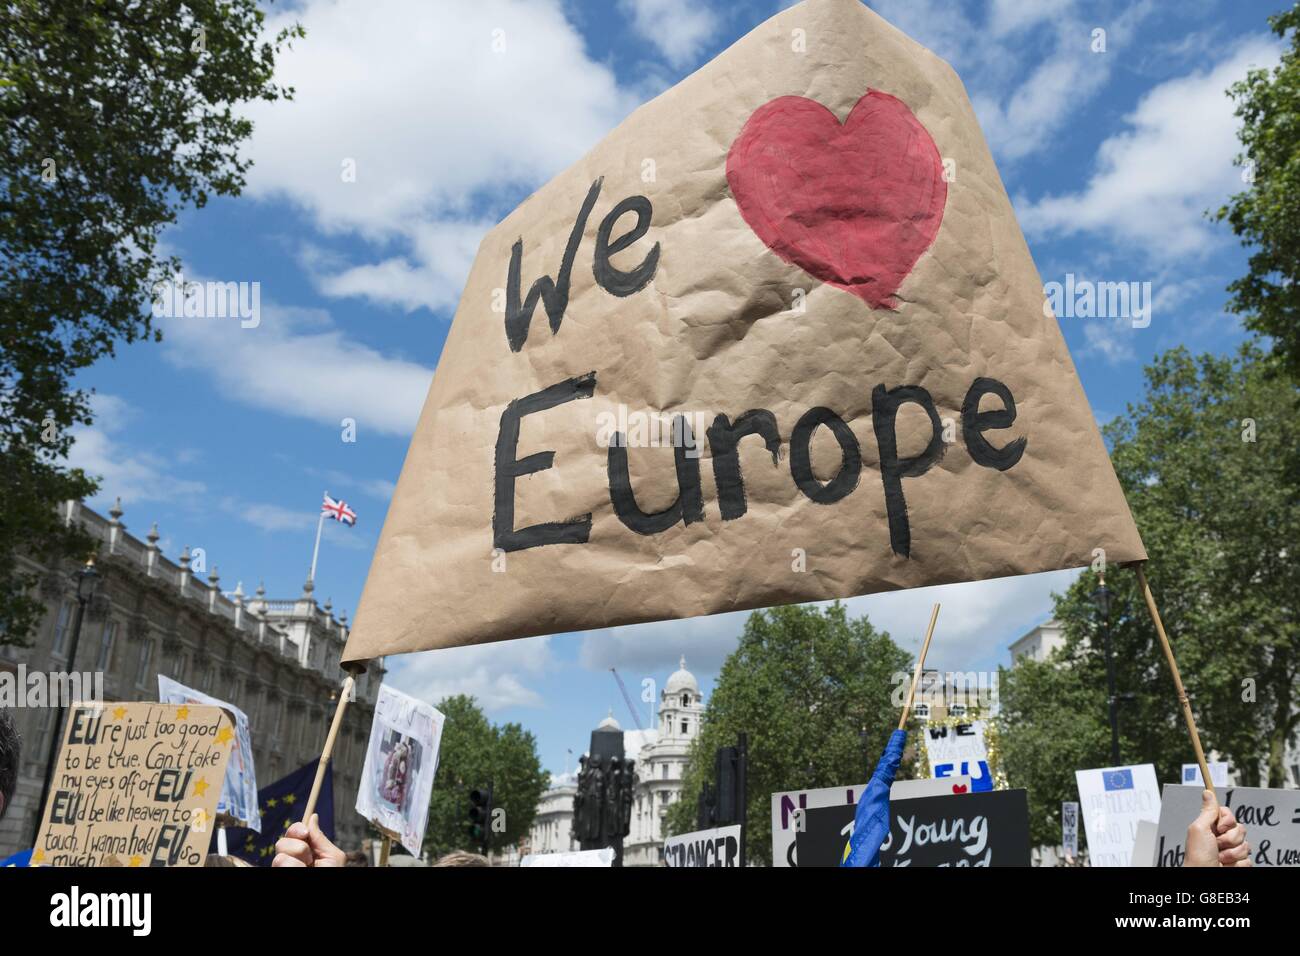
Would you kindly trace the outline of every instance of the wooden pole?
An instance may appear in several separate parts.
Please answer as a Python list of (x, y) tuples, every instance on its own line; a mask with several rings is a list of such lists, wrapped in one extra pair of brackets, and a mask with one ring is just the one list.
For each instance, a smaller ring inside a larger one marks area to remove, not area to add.
[(385, 833), (382, 838), (378, 866), (383, 867), (387, 867), (389, 863), (389, 858), (391, 847), (391, 837)]
[(936, 603), (933, 608), (931, 616), (920, 654), (917, 661), (913, 677), (899, 723), (898, 729), (904, 730), (912, 706), (924, 663), (935, 627), (941, 604)]
[(341, 689), (336, 709), (324, 746), (308, 801), (305, 806), (302, 822), (308, 824), (313, 813), (323, 784), (324, 776), (330, 760), (342, 719), (355, 686), (355, 674), (359, 671), (349, 671)]
[(1134, 565), (1139, 585), (1149, 612), (1154, 624), (1168, 664), (1202, 776), (1204, 788), (1209, 790), (1217, 796), (1200, 740), (1190, 702), (1182, 681), (1171, 646), (1164, 627), (1152, 592), (1145, 576), (1143, 563), (1139, 562)]

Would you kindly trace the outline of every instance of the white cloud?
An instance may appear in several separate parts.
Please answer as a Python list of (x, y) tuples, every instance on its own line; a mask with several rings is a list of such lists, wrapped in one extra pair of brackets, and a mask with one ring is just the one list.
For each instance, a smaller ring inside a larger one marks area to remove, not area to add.
[[(268, 19), (270, 31), (299, 20), (308, 33), (277, 61), (277, 81), (296, 87), (294, 101), (252, 105), (248, 113), (257, 125), (248, 152), (256, 161), (248, 181), (251, 196), (287, 199), (308, 211), (325, 232), (356, 235), (377, 245), (380, 259), (333, 262), (315, 277), (327, 295), (361, 296), (407, 309), (444, 307), (455, 302), (486, 220), (474, 211), (477, 200), (536, 186), (574, 161), (636, 105), (606, 66), (592, 60), (558, 0), (484, 0), (463, 4), (429, 3), (425, 0), (310, 0)], [(355, 168), (355, 181), (345, 181), (344, 171)]]
[(238, 320), (206, 318), (156, 319), (164, 335), (164, 356), (178, 367), (200, 370), (214, 377), (225, 398), (289, 417), (302, 418), (340, 429), (343, 418), (355, 419), (359, 436), (368, 430), (406, 437), (412, 433), (432, 377), (432, 370), (409, 360), (383, 353), (344, 336), (322, 312), (281, 306), (263, 301), (259, 325), (244, 329)]
[(548, 636), (534, 638), (400, 655), (387, 658), (388, 674), (386, 680), (402, 691), (435, 704), (444, 697), (459, 694), (473, 695), (485, 710), (494, 711), (516, 706), (538, 707), (545, 706), (542, 696), (523, 682), (540, 677), (555, 665)]
[(673, 67), (681, 68), (694, 62), (719, 26), (718, 16), (701, 0), (620, 0), (620, 8), (631, 17), (634, 31), (654, 46)]
[(91, 398), (93, 423), (90, 427), (78, 426), (72, 430), (74, 443), (68, 458), (69, 464), (100, 480), (100, 490), (89, 502), (96, 508), (108, 506), (120, 495), (124, 507), (144, 502), (166, 502), (198, 497), (206, 492), (205, 483), (171, 472), (169, 458), (151, 452), (127, 449), (120, 440), (120, 434), (134, 416), (134, 409), (121, 397), (97, 392)]
[(1021, 226), (1033, 236), (1089, 234), (1142, 252), (1152, 261), (1172, 262), (1208, 252), (1216, 239), (1203, 214), (1245, 186), (1233, 159), (1239, 148), (1233, 105), (1225, 92), (1231, 83), (1243, 77), (1250, 65), (1265, 66), (1277, 61), (1278, 49), (1272, 41), (1254, 37), (1237, 45), (1216, 66), (1159, 84), (1147, 93), (1124, 121), (1126, 128), (1105, 140), (1098, 149), (1095, 173), (1081, 191), (1016, 202)]

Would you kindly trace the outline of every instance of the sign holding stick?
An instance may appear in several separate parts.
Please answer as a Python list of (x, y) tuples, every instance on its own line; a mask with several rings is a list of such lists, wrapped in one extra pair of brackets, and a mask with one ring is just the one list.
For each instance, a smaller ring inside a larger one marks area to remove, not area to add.
[(32, 866), (202, 867), (210, 843), (221, 786), (236, 739), (233, 725), (222, 709), (211, 706), (138, 702), (110, 704), (77, 704), (70, 710), (66, 733), (54, 768), (53, 783), (33, 852)]
[(1138, 562), (1134, 566), (1141, 591), (1155, 627), (1169, 667), (1200, 770), (1202, 779), (1207, 789), (1214, 791), (1215, 787), (1203, 750), (1188, 696), (1181, 679), (1180, 673), (1167, 635), (1164, 628), (1153, 594), (1145, 576), (1143, 562)]
[(341, 687), (334, 717), (330, 726), (309, 797), (304, 807), (302, 822), (306, 825), (314, 812), (339, 729), (348, 704), (355, 692), (355, 676), (365, 669), (354, 662), (343, 665), (349, 672)]
[(903, 708), (898, 727), (901, 730), (905, 729), (909, 713), (911, 709), (937, 620), (941, 604), (935, 603), (933, 607), (922, 648), (917, 660), (909, 691)]

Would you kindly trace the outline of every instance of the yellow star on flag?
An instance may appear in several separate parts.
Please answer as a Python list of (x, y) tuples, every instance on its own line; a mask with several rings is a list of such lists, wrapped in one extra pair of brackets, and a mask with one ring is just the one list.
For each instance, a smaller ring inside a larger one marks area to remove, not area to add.
[(39, 849), (32, 855), (31, 862), (34, 864), (38, 864), (44, 861), (45, 857), (44, 851)]
[(223, 726), (216, 736), (215, 741), (219, 744), (228, 744), (233, 738), (233, 733), (230, 727), (228, 726)]
[(203, 797), (204, 796), (209, 785), (205, 778), (199, 778), (194, 784), (193, 791), (195, 796)]
[(284, 796), (284, 802), (291, 805), (296, 802), (296, 794), (291, 793)]
[(267, 808), (272, 809), (278, 805), (278, 798), (269, 798), (267, 801)]

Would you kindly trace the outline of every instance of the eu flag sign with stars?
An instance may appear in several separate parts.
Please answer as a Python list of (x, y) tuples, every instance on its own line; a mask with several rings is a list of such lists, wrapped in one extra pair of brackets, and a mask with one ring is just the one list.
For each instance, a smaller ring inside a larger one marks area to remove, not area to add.
[[(227, 828), (227, 847), (230, 855), (239, 857), (256, 866), (270, 866), (275, 856), (275, 844), (292, 823), (300, 821), (314, 782), (318, 761), (312, 761), (285, 777), (258, 790), (258, 806), (261, 816), (261, 833), (240, 827)], [(332, 841), (334, 837), (334, 811), (332, 777), (332, 766), (327, 765), (316, 807), (322, 832)], [(209, 853), (216, 853), (215, 832)]]
[(1134, 783), (1132, 769), (1107, 770), (1103, 774), (1104, 791), (1129, 790), (1134, 789)]

